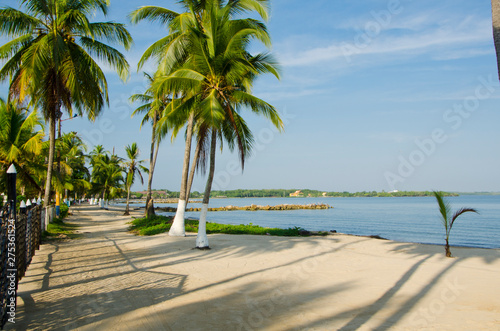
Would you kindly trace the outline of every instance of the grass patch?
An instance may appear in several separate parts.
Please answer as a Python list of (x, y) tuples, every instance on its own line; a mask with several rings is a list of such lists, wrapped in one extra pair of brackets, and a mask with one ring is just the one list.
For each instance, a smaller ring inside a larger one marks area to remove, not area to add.
[(55, 218), (52, 223), (48, 223), (47, 231), (44, 231), (42, 235), (42, 239), (75, 239), (79, 237), (79, 234), (74, 233), (78, 225), (64, 223), (60, 218)]
[(77, 239), (80, 235), (75, 233), (76, 228), (78, 227), (77, 225), (65, 223), (64, 220), (68, 215), (69, 211), (69, 207), (63, 203), (60, 207), (60, 216), (56, 218), (47, 226), (47, 231), (42, 232), (42, 239)]
[[(321, 235), (326, 235), (329, 233), (325, 232), (311, 233), (299, 227), (295, 227), (286, 229), (274, 228), (267, 228), (252, 224), (244, 225), (232, 225), (207, 222), (207, 234), (219, 233), (226, 234), (268, 235), (279, 236), (300, 236)], [(129, 230), (136, 234), (146, 236), (155, 235), (160, 233), (169, 232), (174, 217), (160, 216), (155, 216), (149, 219), (147, 218), (139, 218), (132, 221)], [(198, 230), (198, 220), (185, 220), (185, 228), (187, 232), (192, 232), (196, 233)]]

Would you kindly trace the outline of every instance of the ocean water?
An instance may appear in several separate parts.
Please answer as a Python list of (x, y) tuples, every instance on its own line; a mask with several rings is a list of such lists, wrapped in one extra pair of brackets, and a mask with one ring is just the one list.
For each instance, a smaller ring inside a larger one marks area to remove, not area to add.
[[(211, 199), (209, 207), (261, 205), (296, 204), (327, 203), (335, 209), (323, 210), (265, 211), (242, 211), (208, 212), (208, 221), (226, 224), (253, 224), (268, 227), (288, 228), (297, 226), (312, 231), (326, 231), (335, 230), (341, 233), (360, 235), (376, 235), (396, 241), (435, 244), (444, 244), (444, 228), (441, 222), (437, 204), (434, 197), (399, 197), (395, 198), (275, 198)], [(448, 197), (453, 210), (464, 207), (476, 208), (481, 214), (466, 213), (459, 217), (453, 227), (450, 237), (450, 244), (456, 246), (487, 248), (500, 248), (500, 196), (490, 195), (484, 196), (465, 195), (457, 197)], [(187, 212), (186, 217), (199, 218), (199, 212)], [(176, 206), (176, 204), (159, 204), (156, 206)], [(190, 204), (189, 207), (199, 207), (201, 204)]]

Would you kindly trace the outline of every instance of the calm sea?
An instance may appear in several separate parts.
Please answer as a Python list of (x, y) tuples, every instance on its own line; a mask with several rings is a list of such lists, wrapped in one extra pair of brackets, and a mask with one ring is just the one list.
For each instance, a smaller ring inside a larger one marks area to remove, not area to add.
[[(438, 244), (444, 244), (444, 228), (441, 222), (436, 201), (433, 197), (400, 197), (396, 198), (257, 198), (235, 199), (211, 199), (209, 207), (261, 205), (296, 204), (327, 203), (335, 209), (323, 210), (266, 211), (246, 211), (208, 212), (208, 221), (226, 224), (253, 224), (268, 227), (288, 228), (297, 226), (311, 231), (326, 231), (335, 230), (341, 233), (360, 235), (377, 235), (392, 240), (407, 242)], [(466, 213), (459, 217), (453, 227), (450, 238), (450, 244), (457, 246), (488, 248), (500, 248), (500, 196), (481, 196), (465, 195), (457, 197), (447, 197), (454, 210), (463, 207), (471, 207), (477, 209), (481, 214)], [(199, 212), (188, 212), (186, 217), (199, 218)], [(157, 206), (177, 206), (170, 204), (160, 204)], [(190, 204), (190, 207), (197, 207), (201, 204)]]

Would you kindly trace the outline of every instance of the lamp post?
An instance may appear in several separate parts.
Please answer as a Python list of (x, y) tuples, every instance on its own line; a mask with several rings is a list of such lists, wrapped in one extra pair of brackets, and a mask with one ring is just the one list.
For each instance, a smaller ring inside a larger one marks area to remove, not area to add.
[(17, 171), (13, 163), (8, 169), (7, 172), (7, 199), (9, 204), (10, 202), (10, 213), (11, 213), (10, 217), (13, 219), (17, 218), (16, 217), (16, 200), (17, 196), (16, 189), (16, 185)]

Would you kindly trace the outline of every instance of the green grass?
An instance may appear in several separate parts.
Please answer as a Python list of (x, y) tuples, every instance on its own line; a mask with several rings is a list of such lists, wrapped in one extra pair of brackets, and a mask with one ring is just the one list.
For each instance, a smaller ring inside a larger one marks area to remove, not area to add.
[(67, 205), (63, 204), (60, 207), (60, 216), (54, 219), (52, 223), (48, 223), (47, 230), (43, 232), (42, 237), (44, 239), (74, 239), (79, 237), (81, 235), (74, 233), (78, 225), (64, 223), (64, 219), (68, 216), (69, 208)]
[[(300, 233), (303, 229), (299, 227), (285, 229), (273, 228), (266, 228), (252, 224), (244, 225), (230, 225), (207, 222), (207, 234), (219, 233), (228, 234), (268, 235), (279, 236), (308, 236)], [(160, 216), (155, 216), (149, 219), (147, 218), (139, 218), (132, 221), (129, 230), (137, 235), (150, 236), (169, 231), (172, 224), (172, 217)], [(185, 220), (185, 228), (187, 232), (198, 232), (198, 220)], [(320, 232), (313, 234), (317, 235), (327, 235), (327, 232)]]

